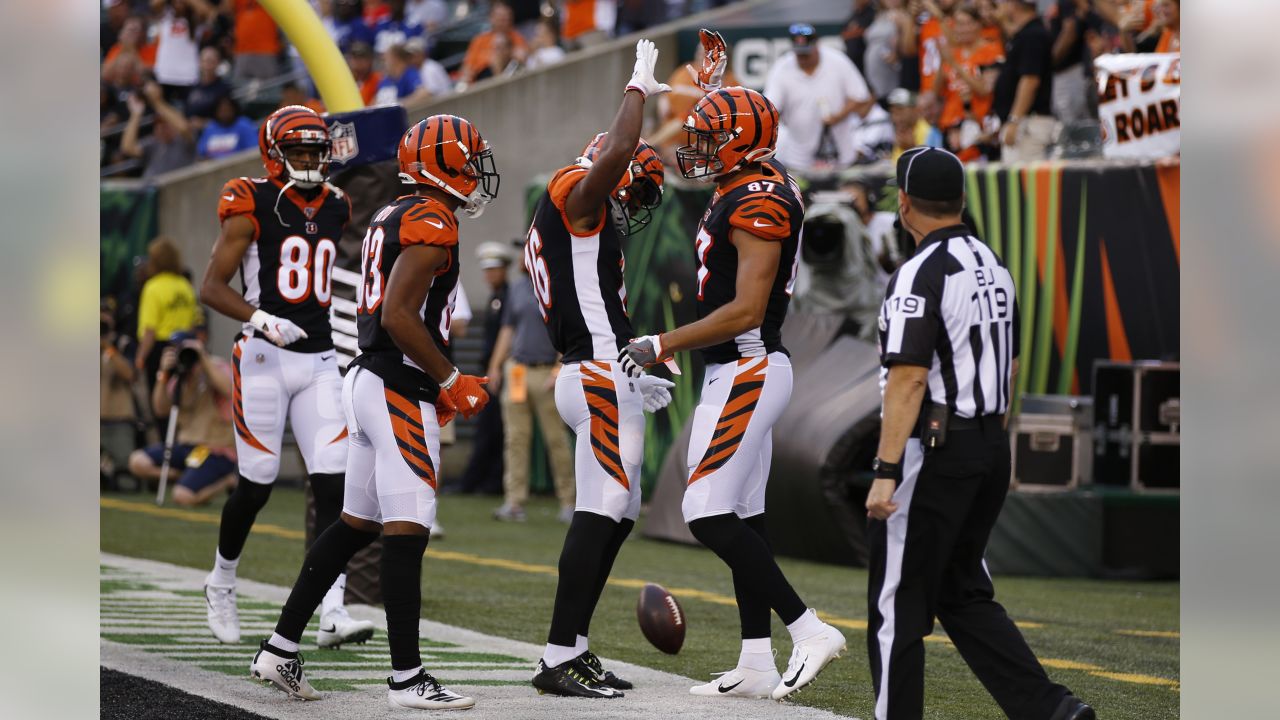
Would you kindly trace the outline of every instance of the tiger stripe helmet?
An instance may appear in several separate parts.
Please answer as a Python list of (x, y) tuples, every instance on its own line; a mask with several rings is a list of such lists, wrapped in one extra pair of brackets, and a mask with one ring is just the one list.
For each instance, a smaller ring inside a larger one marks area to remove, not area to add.
[(470, 218), (479, 216), (486, 205), (497, 197), (500, 181), (489, 145), (469, 121), (458, 116), (441, 114), (430, 116), (411, 127), (405, 134), (399, 147), (398, 154), (401, 182), (438, 187), (462, 201), (464, 210)]
[[(661, 204), (665, 181), (664, 166), (656, 150), (641, 138), (625, 173), (611, 195), (610, 209), (614, 216), (615, 227), (626, 236), (634, 235), (652, 221), (652, 211)], [(578, 164), (589, 167), (601, 150), (608, 132), (600, 132), (585, 146)]]
[[(285, 179), (304, 187), (313, 186), (327, 180), (331, 149), (331, 140), (328, 128), (321, 116), (311, 109), (303, 106), (293, 105), (280, 108), (267, 117), (259, 129), (259, 149), (268, 177), (275, 179)], [(310, 146), (321, 150), (321, 159), (317, 168), (306, 170), (294, 169), (285, 155), (287, 150), (299, 146)]]
[(694, 106), (684, 125), (688, 138), (688, 144), (677, 149), (677, 160), (682, 176), (691, 179), (710, 180), (738, 169), (745, 165), (767, 159), (776, 151), (779, 122), (777, 109), (765, 96), (755, 90), (739, 87), (728, 87), (708, 94)]

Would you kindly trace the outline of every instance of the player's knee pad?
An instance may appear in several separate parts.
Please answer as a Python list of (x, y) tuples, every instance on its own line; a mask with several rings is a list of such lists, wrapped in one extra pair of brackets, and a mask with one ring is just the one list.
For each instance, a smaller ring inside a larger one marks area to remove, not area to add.
[(274, 481), (278, 475), (280, 464), (279, 456), (262, 452), (253, 452), (249, 454), (240, 451), (238, 463), (239, 472), (243, 479), (253, 480), (252, 484), (268, 485)]

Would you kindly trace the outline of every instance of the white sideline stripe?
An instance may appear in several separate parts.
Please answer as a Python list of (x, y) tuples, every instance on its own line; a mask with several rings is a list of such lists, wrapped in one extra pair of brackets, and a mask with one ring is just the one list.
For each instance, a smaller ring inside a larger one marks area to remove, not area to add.
[[(369, 674), (370, 680), (349, 680), (355, 691), (326, 693), (321, 705), (286, 700), (282, 693), (248, 680), (247, 670), (254, 648), (244, 647), (245, 676), (243, 680), (127, 644), (101, 640), (100, 663), (104, 667), (166, 683), (184, 691), (278, 720), (362, 720), (373, 719), (402, 720), (410, 715), (386, 707), (386, 668)], [(605, 658), (606, 665), (639, 686), (609, 706), (607, 717), (624, 719), (732, 717), (747, 720), (770, 720), (780, 716), (780, 706), (771, 702), (748, 703), (734, 698), (691, 698), (687, 691), (695, 680)], [(477, 700), (477, 707), (466, 712), (466, 720), (599, 720), (604, 716), (598, 703), (540, 696), (528, 685), (468, 686), (467, 681), (481, 671), (442, 672), (438, 675), (463, 687)], [(422, 619), (419, 626), (424, 639), (458, 644), (457, 651), (508, 655), (526, 660), (529, 668), (521, 672), (495, 669), (493, 675), (508, 673), (513, 680), (527, 681), (544, 647), (488, 635)], [(157, 562), (103, 554), (102, 562), (147, 576), (146, 581), (163, 588), (178, 590), (200, 589), (206, 572)], [(241, 579), (237, 585), (241, 597), (283, 604), (289, 589)], [(835, 720), (843, 716), (813, 708), (789, 705), (784, 710), (787, 720)], [(347, 606), (353, 618), (373, 620), (385, 635), (385, 619), (381, 609), (362, 605)], [(363, 673), (321, 673), (323, 652), (303, 646), (308, 660), (317, 659), (315, 677), (336, 680)], [(424, 662), (430, 663), (431, 648), (424, 647)], [(199, 642), (209, 644), (211, 637)], [(705, 672), (721, 669), (708, 667)]]

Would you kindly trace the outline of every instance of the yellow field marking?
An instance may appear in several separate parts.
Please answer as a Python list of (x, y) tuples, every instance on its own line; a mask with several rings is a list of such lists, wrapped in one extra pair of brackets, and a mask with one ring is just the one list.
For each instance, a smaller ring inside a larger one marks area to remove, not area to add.
[(1180, 639), (1180, 631), (1160, 631), (1132, 630), (1122, 629), (1114, 631), (1116, 634), (1137, 637)]
[[(429, 548), (428, 553), (435, 559), (554, 577), (558, 577), (558, 569), (554, 566), (481, 556), (469, 553)], [(100, 507), (177, 520), (216, 525), (220, 523), (220, 516), (201, 512), (156, 506), (148, 503), (126, 501), (114, 498), (100, 498)], [(1112, 672), (1094, 664), (1075, 661), (1048, 658), (1041, 660), (1042, 665), (1057, 669), (1083, 671), (1096, 676), (1127, 683), (1165, 686), (1180, 691), (1180, 681), (1148, 675)], [(667, 591), (681, 598), (689, 598), (726, 606), (737, 606), (735, 597), (693, 588), (671, 587)], [(267, 523), (256, 523), (251, 532), (287, 539), (301, 540), (305, 538), (305, 532)], [(868, 626), (867, 621), (819, 613), (820, 619), (837, 627), (865, 632)], [(612, 577), (607, 581), (611, 585), (631, 589), (641, 589), (648, 581), (632, 578)], [(1119, 630), (1120, 634), (1143, 636), (1164, 637), (1178, 634), (1153, 634), (1160, 631), (1137, 631)], [(950, 646), (954, 645), (946, 636), (932, 635), (926, 637), (924, 641)], [(1022, 621), (1015, 623), (1021, 628), (1042, 628), (1042, 623)]]

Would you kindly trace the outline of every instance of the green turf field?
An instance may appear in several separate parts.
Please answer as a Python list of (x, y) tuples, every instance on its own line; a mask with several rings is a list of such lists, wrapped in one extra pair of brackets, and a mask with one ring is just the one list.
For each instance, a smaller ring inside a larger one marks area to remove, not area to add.
[[(1160, 720), (1179, 717), (1179, 607), (1178, 584), (996, 578), (997, 593), (1053, 676), (1095, 706), (1104, 720)], [(637, 531), (624, 547), (613, 570), (615, 580), (602, 597), (591, 632), (592, 649), (604, 655), (699, 679), (733, 667), (739, 649), (737, 617), (728, 570), (707, 550), (642, 539)], [(555, 589), (554, 571), (565, 527), (555, 521), (555, 505), (544, 500), (532, 503), (526, 524), (501, 524), (489, 518), (496, 499), (446, 495), (438, 515), (448, 537), (431, 545), (424, 571), (424, 616), (433, 620), (532, 643), (544, 643)], [(872, 696), (865, 654), (866, 574), (859, 570), (781, 559), (789, 579), (810, 605), (837, 619), (849, 640), (850, 653), (827, 669), (796, 702), (864, 718), (871, 716)], [(101, 550), (201, 568), (210, 566), (216, 541), (220, 499), (212, 507), (161, 516), (139, 512), (151, 504), (147, 495), (105, 495), (101, 519)], [(241, 576), (284, 586), (291, 586), (301, 560), (302, 492), (279, 487), (258, 519), (263, 530), (251, 536), (239, 569)], [(939, 630), (928, 645), (926, 718), (974, 720), (1003, 717)], [(676, 656), (663, 655), (645, 642), (635, 622), (636, 581), (655, 581), (675, 591), (690, 622), (684, 649)], [(781, 669), (791, 649), (786, 631), (775, 618), (774, 636)]]

